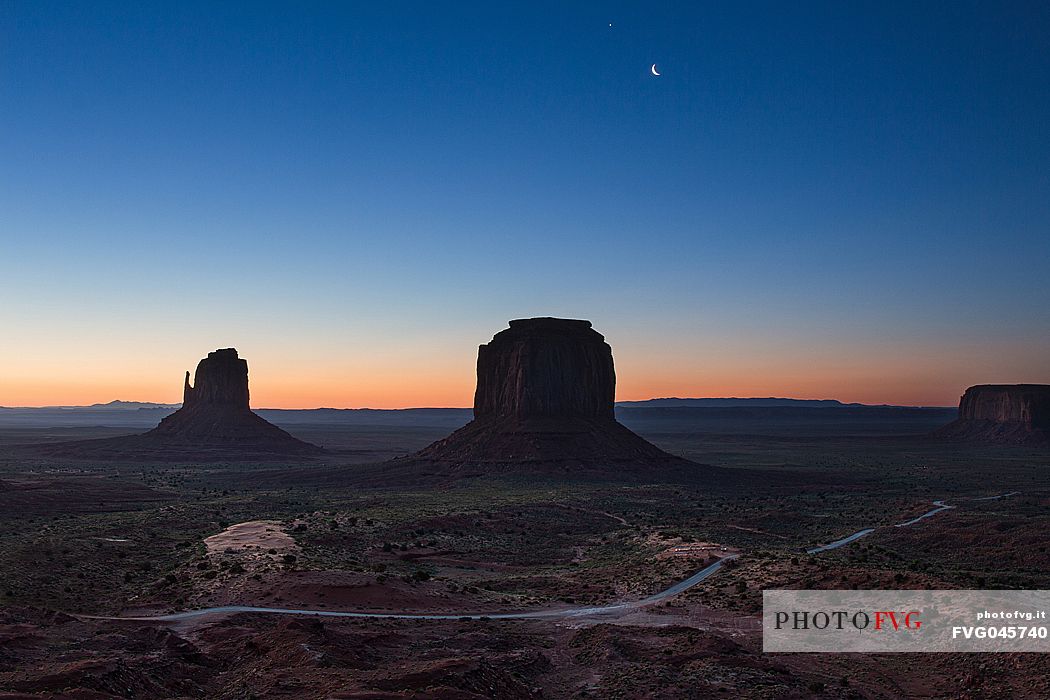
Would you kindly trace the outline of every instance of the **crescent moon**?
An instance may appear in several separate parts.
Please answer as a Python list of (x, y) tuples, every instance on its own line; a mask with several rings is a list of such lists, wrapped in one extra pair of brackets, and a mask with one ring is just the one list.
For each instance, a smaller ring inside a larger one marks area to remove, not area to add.
[(660, 76), (661, 75), (656, 69), (656, 64), (652, 64), (651, 69), (651, 71), (652, 75), (656, 76)]

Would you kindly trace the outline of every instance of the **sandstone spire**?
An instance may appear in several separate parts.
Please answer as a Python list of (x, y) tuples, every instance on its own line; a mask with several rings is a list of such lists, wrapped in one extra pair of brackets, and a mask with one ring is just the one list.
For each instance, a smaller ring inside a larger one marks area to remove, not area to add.
[(184, 400), (181, 408), (163, 419), (157, 427), (145, 434), (50, 444), (42, 447), (41, 452), (55, 456), (79, 458), (145, 461), (262, 461), (312, 457), (324, 453), (321, 448), (297, 439), (250, 410), (247, 362), (232, 348), (215, 350), (198, 363), (191, 385), (190, 373), (186, 372), (183, 389)]
[(243, 409), (249, 409), (248, 370), (247, 362), (239, 357), (235, 348), (215, 350), (199, 362), (194, 375), (194, 386), (190, 386), (190, 372), (186, 372), (184, 391), (183, 408), (199, 404), (228, 405)]
[(159, 439), (173, 445), (228, 448), (233, 449), (242, 448), (253, 451), (302, 454), (319, 451), (316, 447), (297, 439), (252, 412), (249, 405), (248, 370), (247, 362), (239, 357), (235, 348), (215, 350), (198, 363), (191, 386), (188, 371), (184, 383), (184, 403), (179, 410), (162, 420), (160, 424), (144, 437)]

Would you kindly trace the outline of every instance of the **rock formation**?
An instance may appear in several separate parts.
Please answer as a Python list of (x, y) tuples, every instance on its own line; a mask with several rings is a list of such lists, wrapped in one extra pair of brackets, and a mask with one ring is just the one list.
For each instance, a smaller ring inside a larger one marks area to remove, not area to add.
[(479, 347), (473, 422), (401, 462), (429, 464), (437, 473), (480, 474), (495, 472), (520, 473), (528, 471), (605, 478), (632, 477), (648, 478), (668, 469), (700, 472), (703, 468), (660, 450), (616, 421), (614, 414), (615, 376), (611, 348), (588, 321), (551, 318), (512, 320), (509, 328), (496, 334), (490, 343)]
[(1050, 445), (1050, 385), (1019, 384), (1015, 385), (979, 385), (968, 388), (960, 399), (958, 419), (935, 433), (938, 437), (963, 440), (1034, 445)]
[(195, 387), (190, 385), (190, 371), (185, 374), (183, 408), (190, 407), (198, 404), (229, 405), (242, 409), (249, 409), (248, 371), (247, 362), (239, 358), (236, 350), (231, 348), (213, 351), (198, 363), (194, 377)]
[(186, 372), (183, 406), (162, 420), (156, 428), (142, 435), (52, 444), (41, 449), (49, 455), (82, 458), (151, 460), (226, 461), (262, 460), (292, 457), (307, 457), (322, 453), (321, 448), (299, 440), (251, 411), (249, 404), (248, 366), (234, 348), (215, 350), (199, 362), (191, 386), (190, 373)]
[(614, 421), (615, 378), (611, 348), (600, 334), (593, 330), (589, 321), (548, 318), (510, 320), (508, 329), (496, 334), (490, 343), (479, 347), (474, 413), (476, 419), (511, 417), (520, 419), (577, 417), (601, 421)]
[(183, 407), (163, 420), (159, 425), (144, 436), (160, 439), (172, 444), (179, 444), (236, 448), (242, 447), (252, 451), (259, 451), (298, 454), (320, 451), (314, 446), (301, 441), (251, 411), (249, 405), (248, 372), (247, 362), (239, 357), (235, 348), (215, 350), (197, 364), (192, 387), (188, 371), (185, 378)]

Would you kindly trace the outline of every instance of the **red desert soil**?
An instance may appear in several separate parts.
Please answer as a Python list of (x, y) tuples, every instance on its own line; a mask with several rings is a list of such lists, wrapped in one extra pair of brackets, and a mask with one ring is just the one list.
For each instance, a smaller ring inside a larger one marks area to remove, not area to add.
[(172, 495), (138, 484), (130, 483), (125, 479), (94, 474), (47, 473), (47, 472), (19, 475), (0, 480), (0, 518), (76, 512), (103, 512), (127, 510), (129, 505), (139, 503), (155, 503), (172, 499)]
[[(482, 597), (478, 593), (468, 594), (459, 589), (451, 591), (445, 582), (407, 582), (393, 576), (378, 583), (374, 574), (335, 570), (325, 571), (262, 571), (257, 578), (242, 575), (231, 579), (215, 579), (214, 586), (193, 596), (184, 607), (191, 608), (242, 605), (304, 609), (323, 609), (377, 612), (450, 612), (473, 611), (481, 613), (508, 609), (497, 594)], [(121, 613), (125, 616), (163, 612), (170, 606), (144, 602)]]

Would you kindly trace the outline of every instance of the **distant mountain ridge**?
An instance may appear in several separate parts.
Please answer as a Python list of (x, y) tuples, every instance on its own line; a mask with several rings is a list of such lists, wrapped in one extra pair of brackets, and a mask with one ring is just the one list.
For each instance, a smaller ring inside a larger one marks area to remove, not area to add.
[(845, 403), (832, 399), (800, 399), (771, 397), (757, 398), (739, 398), (735, 397), (719, 398), (688, 398), (668, 397), (634, 401), (619, 401), (615, 404), (620, 407), (642, 408), (649, 407), (735, 407), (739, 406), (762, 407), (776, 407), (780, 406), (797, 407), (825, 407), (830, 408), (850, 406), (862, 406), (866, 404), (854, 403)]
[(101, 411), (120, 410), (144, 410), (167, 409), (177, 409), (182, 406), (180, 403), (172, 404), (168, 404), (145, 402), (115, 400), (107, 403), (97, 403), (86, 407), (64, 406), (58, 408), (89, 410)]
[[(871, 406), (916, 408), (913, 406), (899, 406), (892, 404), (879, 404), (847, 403), (832, 399), (803, 399), (772, 397), (743, 398), (739, 397), (662, 397), (644, 400), (616, 401), (615, 406), (621, 408), (683, 408), (776, 407), (825, 408), (860, 407)], [(83, 406), (8, 407), (0, 406), (0, 410), (39, 411), (91, 411), (96, 412), (119, 411), (131, 411), (176, 410), (181, 407), (181, 403), (170, 404), (149, 402), (115, 400), (107, 403), (99, 403)], [(355, 412), (366, 413), (389, 413), (407, 411), (418, 412), (471, 410), (467, 407), (417, 407), (388, 409), (366, 408), (339, 408), (319, 407), (299, 409), (256, 409), (264, 411), (288, 413), (313, 413), (331, 416)]]
[(11, 410), (34, 410), (45, 411), (64, 410), (87, 411), (123, 411), (169, 409), (178, 409), (182, 404), (168, 404), (148, 402), (114, 400), (107, 403), (97, 403), (89, 405), (68, 405), (33, 407), (12, 407), (0, 406), (0, 409)]

